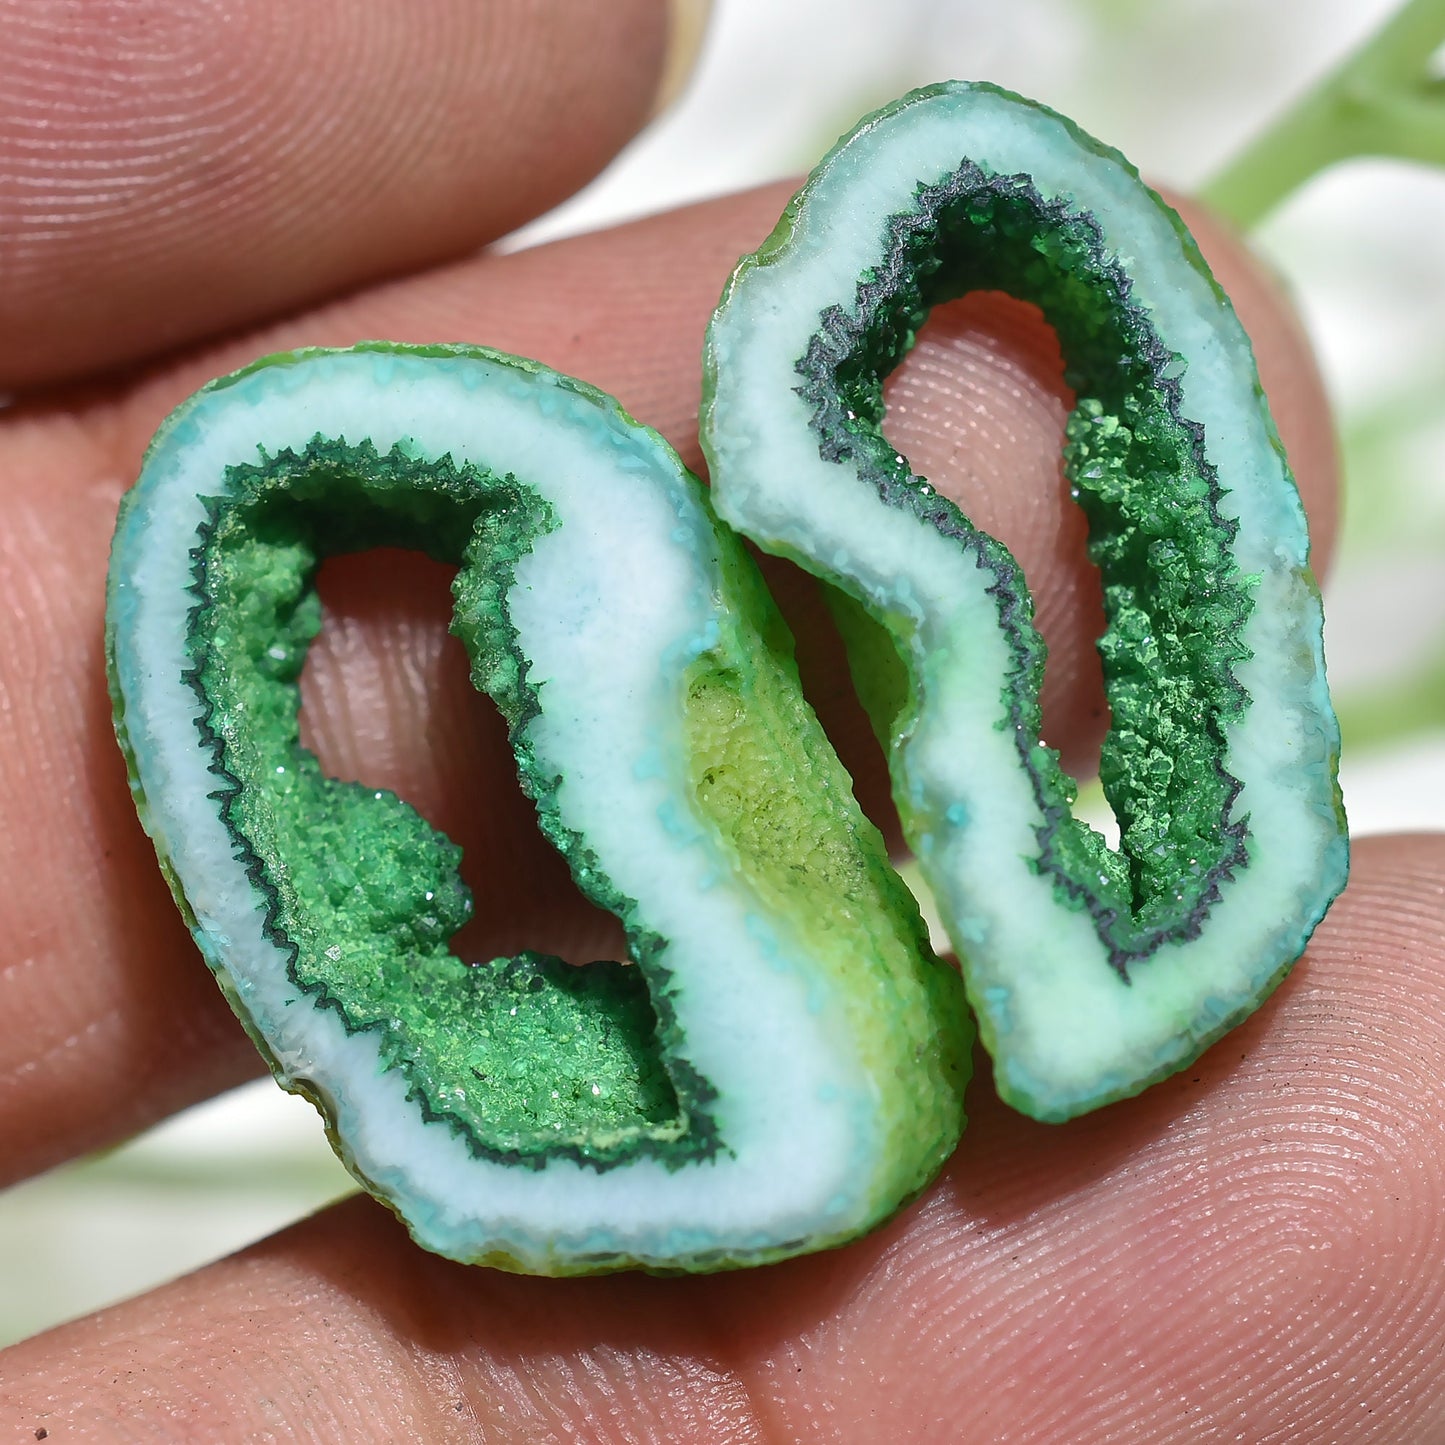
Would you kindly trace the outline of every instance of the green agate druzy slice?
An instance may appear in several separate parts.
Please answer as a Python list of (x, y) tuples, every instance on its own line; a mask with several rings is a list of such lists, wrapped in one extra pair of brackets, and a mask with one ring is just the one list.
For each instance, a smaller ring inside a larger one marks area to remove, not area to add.
[[(119, 519), (109, 580), (108, 655), (116, 722), (139, 812), (203, 954), (281, 1083), (317, 1102), (347, 1167), (432, 1249), (456, 1259), (554, 1275), (615, 1269), (704, 1270), (761, 1262), (843, 1242), (878, 1224), (929, 1181), (958, 1140), (971, 1036), (958, 977), (930, 953), (918, 914), (800, 692), (789, 638), (739, 541), (715, 523), (702, 490), (663, 441), (600, 392), (534, 364), (483, 349), (372, 346), (280, 355), (207, 386), (163, 424)], [(396, 795), (327, 777), (298, 739), (299, 672), (321, 619), (313, 574), (325, 555), (381, 545), (411, 545), (458, 565), (454, 628), (509, 725), (522, 782), (583, 892), (623, 921), (632, 962), (569, 963), (534, 954), (468, 966), (448, 946), (473, 907), (452, 844)]]
[[(860, 690), (886, 743), (903, 824), (955, 944), (1001, 1094), (1035, 1117), (1059, 1121), (1134, 1092), (1182, 1067), (1255, 1008), (1283, 977), (1347, 875), (1347, 843), (1336, 778), (1338, 732), (1324, 681), (1319, 596), (1309, 570), (1305, 519), (1240, 326), (1180, 220), (1122, 158), (1052, 112), (988, 85), (943, 84), (916, 92), (864, 120), (816, 169), (761, 248), (738, 265), (708, 333), (702, 429), (718, 514), (765, 549), (794, 559), (838, 588)], [(1100, 761), (1104, 791), (1122, 828), (1117, 851), (1070, 813), (1076, 789), (1039, 737), (1043, 649), (1022, 574), (1005, 547), (976, 528), (884, 439), (882, 384), (936, 303), (987, 288), (1035, 302), (1058, 334), (1075, 397), (1064, 461), (1102, 578), (1109, 625), (1099, 643), (1113, 723)]]

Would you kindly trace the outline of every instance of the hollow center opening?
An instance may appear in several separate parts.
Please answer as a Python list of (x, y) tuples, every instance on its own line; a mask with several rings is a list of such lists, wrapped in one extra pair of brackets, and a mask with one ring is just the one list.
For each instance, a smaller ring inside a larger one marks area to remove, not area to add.
[(1042, 741), (1059, 751), (1062, 765), (1080, 786), (1079, 814), (1118, 847), (1118, 828), (1097, 781), (1101, 746), (1110, 722), (1097, 643), (1105, 624), (1101, 576), (1087, 555), (1087, 523), (1064, 474), (1062, 454), (1067, 419), (1076, 399), (1065, 379), (1065, 364), (1057, 335), (1037, 306), (997, 291), (977, 291), (934, 306), (911, 347), (884, 381), (882, 431), (889, 444), (976, 526), (1005, 544), (1021, 566), (1035, 602), (1035, 623), (1048, 648), (1042, 692)]
[(533, 802), (520, 787), (504, 721), (492, 701), (472, 686), (466, 650), (450, 630), (454, 568), (413, 551), (384, 548), (327, 558), (315, 579), (324, 619), (307, 655), (301, 679), (301, 738), (329, 776), (394, 791), (462, 849), (460, 872), (474, 899), (473, 915), (452, 940), (453, 949), (464, 961), (481, 962), (532, 950), (580, 963), (600, 958), (626, 959), (628, 946), (620, 921), (582, 895), (562, 858), (541, 834)]

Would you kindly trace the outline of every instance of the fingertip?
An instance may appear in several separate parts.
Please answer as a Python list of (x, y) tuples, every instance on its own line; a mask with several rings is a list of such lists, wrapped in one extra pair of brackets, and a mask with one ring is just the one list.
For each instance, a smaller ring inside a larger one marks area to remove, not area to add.
[(10, 8), (0, 60), (0, 250), (8, 262), (0, 313), (0, 386), (32, 386), (117, 365), (389, 275), (467, 253), (559, 202), (598, 171), (648, 119), (664, 63), (668, 26), (664, 0), (613, 0), (604, 8), (579, 0), (536, 6), (521, 0), (381, 0), (359, 7), (340, 0), (249, 0), (223, 7), (100, 0), (82, 7)]

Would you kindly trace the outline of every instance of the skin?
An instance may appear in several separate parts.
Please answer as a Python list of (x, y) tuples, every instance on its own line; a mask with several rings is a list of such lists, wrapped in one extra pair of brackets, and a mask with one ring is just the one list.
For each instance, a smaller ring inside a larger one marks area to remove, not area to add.
[[(537, 1281), (453, 1266), (417, 1251), (382, 1207), (358, 1198), (165, 1288), (14, 1347), (0, 1358), (0, 1440), (120, 1440), (900, 1442), (1401, 1441), (1445, 1435), (1445, 1088), (1445, 838), (1416, 836), (1360, 844), (1350, 886), (1275, 999), (1191, 1069), (1143, 1096), (1060, 1128), (1035, 1124), (999, 1106), (982, 1070), (963, 1147), (927, 1195), (877, 1235), (841, 1251), (741, 1276)], [(473, 250), (599, 167), (648, 112), (665, 51), (665, 17), (651, 4), (620, 5), (627, 45), (600, 42), (587, 5), (485, 7), (497, 84), (431, 92), (400, 66), (365, 68), (324, 100), (331, 124), (318, 129), (300, 78), (308, 56), (265, 30), (303, 7), (253, 0), (230, 10), (237, 51), (271, 42), (272, 68), (250, 78), (253, 111), (275, 137), (307, 135), (306, 164), (281, 141), (234, 149), (204, 126), (199, 100), (235, 82), (220, 54), (184, 94), (155, 87), (88, 101), (119, 136), (122, 99), (213, 199), (164, 215), (164, 245), (137, 240), (125, 208), (75, 206), (47, 247), (23, 240), (25, 217), (0, 207), (0, 253), (31, 256), (8, 289), (0, 359), (13, 378), (68, 378), (0, 413), (0, 790), (6, 821), (0, 847), (0, 1170), (17, 1179), (125, 1135), (257, 1072), (258, 1062), (185, 936), (133, 815), (110, 728), (100, 657), (105, 556), (116, 503), (162, 415), (205, 379), (277, 346), (470, 339), (530, 355), (610, 389), (693, 460), (701, 331), (731, 263), (770, 229), (787, 187), (733, 198), (515, 256), (479, 255), (414, 275), (419, 264)], [(480, 916), (462, 945), (477, 958), (528, 946), (593, 957), (610, 939), (534, 834), (495, 719), (468, 689), (460, 648), (446, 637), (445, 573), (411, 557), (333, 564), (322, 579), (329, 619), (305, 677), (310, 736), (330, 769), (396, 787), (468, 847)], [(1056, 461), (1065, 401), (1050, 333), (1012, 302), (971, 299), (939, 311), (889, 392), (894, 440), (1022, 557), (1052, 645), (1046, 729), (1085, 768), (1104, 721), (1090, 639), (1098, 600)], [(1205, 222), (1200, 239), (1250, 331), (1325, 556), (1333, 529), (1335, 472), (1328, 417), (1307, 348), (1280, 297), (1227, 235)], [(457, 139), (431, 155), (416, 186), (455, 227), (442, 238), (377, 206), (405, 177), (373, 137), (435, 103), (460, 131), (506, 138), (487, 156)], [(777, 573), (807, 650), (811, 685), (875, 805), (880, 774), (804, 580)], [(371, 175), (374, 186), (328, 189), (322, 250), (272, 273), (273, 239), (308, 217), (318, 175)], [(48, 50), (0, 53), (30, 76), (30, 96), (77, 84), (82, 55), (60, 17)], [(483, 7), (428, 0), (429, 49), (466, 54)], [(255, 228), (256, 246), (217, 247), (215, 219), (227, 205)], [(0, 85), (0, 149), (18, 144), (22, 100)], [(557, 94), (584, 116), (556, 157)], [(119, 25), (136, 7), (94, 3), (76, 9)], [(155, 306), (117, 302), (117, 267)], [(161, 31), (192, 8), (155, 3), (146, 12)], [(0, 3), (0, 27), (30, 29), (18, 3)], [(69, 196), (57, 150), (49, 214)], [(316, 6), (319, 45), (336, 8)]]

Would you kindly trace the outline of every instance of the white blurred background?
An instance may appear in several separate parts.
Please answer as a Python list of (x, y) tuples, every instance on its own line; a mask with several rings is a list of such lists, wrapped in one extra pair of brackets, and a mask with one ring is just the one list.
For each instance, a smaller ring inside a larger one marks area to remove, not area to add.
[[(697, 72), (681, 99), (586, 192), (520, 237), (527, 243), (806, 170), (860, 114), (916, 85), (943, 78), (989, 79), (1051, 104), (1126, 153), (1152, 180), (1190, 191), (1395, 8), (1390, 0), (1010, 0), (719, 0)], [(1331, 673), (1347, 739), (1341, 780), (1356, 833), (1445, 826), (1445, 261), (1445, 172), (1371, 160), (1343, 165), (1306, 187), (1254, 232), (1253, 240), (1290, 286), (1317, 345), (1339, 413), (1347, 485), (1343, 543), (1326, 593)], [(309, 1107), (264, 1082), (195, 1109), (121, 1148), (54, 1172), (0, 1196), (0, 1345), (157, 1283), (270, 1232), (351, 1188)]]

